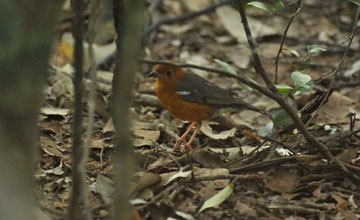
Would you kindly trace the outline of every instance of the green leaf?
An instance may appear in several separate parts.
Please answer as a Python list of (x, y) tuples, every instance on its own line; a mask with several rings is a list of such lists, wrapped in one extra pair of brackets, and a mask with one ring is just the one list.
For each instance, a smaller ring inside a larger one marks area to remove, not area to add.
[(228, 72), (233, 73), (231, 74), (237, 75), (236, 71), (233, 69), (233, 67), (226, 63), (217, 59), (214, 59), (215, 62), (221, 67)]
[(301, 93), (304, 93), (309, 91), (313, 88), (314, 84), (312, 81), (310, 76), (306, 74), (304, 74), (299, 71), (296, 71), (291, 74), (291, 76), (292, 80), (295, 86), (295, 89)]
[(284, 3), (280, 0), (273, 0), (275, 10), (277, 11), (281, 10), (285, 7)]
[(256, 1), (253, 1), (246, 4), (266, 11), (272, 12), (272, 11), (271, 7), (264, 3)]
[(282, 110), (280, 111), (276, 114), (274, 118), (273, 123), (274, 128), (277, 128), (281, 126), (285, 126), (289, 125), (293, 123), (293, 121), (290, 116), (289, 116), (285, 110)]
[(310, 65), (314, 65), (315, 64), (314, 60), (310, 57), (309, 57), (305, 59), (304, 62)]
[(360, 6), (360, 1), (358, 0), (348, 0), (348, 1), (357, 5)]
[(205, 201), (205, 203), (203, 204), (198, 212), (199, 213), (208, 208), (210, 208), (219, 205), (223, 202), (231, 195), (233, 191), (234, 185), (235, 184), (231, 183), (212, 197)]
[(301, 57), (300, 53), (298, 51), (287, 48), (284, 48), (287, 50), (291, 52), (294, 56), (298, 58)]
[(285, 96), (291, 92), (294, 88), (290, 86), (286, 85), (276, 85), (276, 87), (280, 93), (284, 96)]
[(307, 49), (308, 53), (313, 53), (326, 51), (327, 50), (326, 46), (316, 45), (307, 45)]

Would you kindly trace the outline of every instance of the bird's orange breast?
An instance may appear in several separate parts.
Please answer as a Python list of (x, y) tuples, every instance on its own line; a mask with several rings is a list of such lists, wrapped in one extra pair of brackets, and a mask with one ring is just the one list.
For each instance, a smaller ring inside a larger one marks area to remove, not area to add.
[(214, 113), (214, 109), (209, 105), (199, 104), (194, 102), (184, 101), (179, 94), (176, 93), (176, 86), (172, 86), (167, 83), (162, 81), (163, 80), (157, 77), (155, 84), (155, 90), (160, 102), (162, 106), (166, 109), (175, 117), (185, 121), (198, 121), (207, 120), (212, 118)]

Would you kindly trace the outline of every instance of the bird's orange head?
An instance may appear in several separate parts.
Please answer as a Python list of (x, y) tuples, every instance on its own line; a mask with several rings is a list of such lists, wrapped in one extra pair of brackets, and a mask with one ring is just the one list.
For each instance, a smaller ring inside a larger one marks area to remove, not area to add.
[(164, 86), (169, 87), (175, 88), (178, 83), (183, 77), (185, 73), (184, 69), (175, 67), (173, 66), (162, 64), (158, 64), (154, 66), (152, 70), (147, 76), (156, 78), (156, 83)]

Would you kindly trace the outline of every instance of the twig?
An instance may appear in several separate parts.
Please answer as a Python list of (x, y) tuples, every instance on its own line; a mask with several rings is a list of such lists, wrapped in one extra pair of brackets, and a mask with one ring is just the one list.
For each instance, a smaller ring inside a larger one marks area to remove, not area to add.
[(75, 92), (75, 105), (73, 135), (73, 144), (72, 148), (73, 153), (72, 166), (72, 196), (70, 200), (70, 207), (69, 207), (67, 219), (71, 220), (75, 219), (80, 218), (82, 212), (79, 202), (84, 200), (80, 197), (85, 195), (83, 195), (84, 182), (85, 178), (81, 171), (82, 147), (81, 139), (82, 135), (83, 107), (82, 101), (83, 93), (83, 38), (84, 26), (83, 5), (83, 1), (73, 1), (73, 7), (75, 14), (74, 22), (73, 27), (73, 31), (75, 42), (74, 56), (75, 60), (74, 64), (75, 68), (75, 76), (74, 80)]
[(275, 84), (279, 83), (278, 82), (278, 64), (280, 55), (284, 44), (286, 39), (287, 33), (296, 15), (300, 12), (302, 5), (302, 0), (298, 0), (295, 12), (294, 12), (289, 21), (284, 31), (278, 52), (276, 57), (275, 64)]
[(357, 182), (360, 182), (360, 177), (357, 175), (351, 172), (345, 167), (343, 163), (333, 156), (327, 148), (327, 147), (318, 141), (307, 129), (295, 111), (279, 94), (273, 82), (269, 78), (263, 67), (259, 56), (257, 52), (255, 42), (252, 37), (251, 33), (243, 5), (243, 0), (239, 0), (239, 11), (250, 48), (251, 48), (254, 65), (256, 71), (263, 79), (267, 85), (270, 90), (274, 93), (273, 95), (274, 99), (288, 114), (292, 119), (294, 123), (299, 130), (304, 136), (306, 140), (309, 144), (314, 146), (327, 158), (331, 161), (334, 161), (337, 165), (341, 167), (345, 174)]
[(345, 134), (345, 135), (334, 140), (333, 139), (334, 142), (339, 141), (346, 138), (350, 137), (360, 132), (360, 128), (356, 129), (352, 131), (347, 134)]
[[(79, 163), (79, 166), (81, 170), (83, 177), (85, 177), (86, 171), (86, 162), (88, 158), (90, 146), (92, 141), (91, 140), (93, 129), (95, 110), (95, 100), (97, 84), (96, 75), (97, 71), (96, 66), (96, 60), (94, 54), (93, 45), (95, 34), (96, 11), (99, 5), (99, 0), (92, 0), (91, 5), (89, 23), (89, 28), (88, 32), (89, 36), (88, 43), (88, 52), (90, 63), (89, 78), (91, 81), (89, 90), (88, 103), (88, 123), (86, 133), (86, 137), (82, 155), (81, 159)], [(83, 201), (86, 219), (92, 219), (92, 213), (90, 212), (90, 208), (88, 196), (89, 196), (88, 187), (84, 187), (84, 183), (83, 190), (83, 198), (82, 196)]]
[(271, 137), (263, 137), (265, 140), (275, 143), (287, 149), (293, 153), (291, 154), (296, 154), (291, 148), (291, 147), (283, 143), (282, 142), (275, 139)]
[(278, 209), (282, 210), (286, 212), (293, 213), (300, 216), (303, 215), (318, 215), (320, 214), (320, 210), (309, 208), (304, 207), (296, 205), (277, 205), (279, 206), (274, 205), (273, 204), (272, 209)]
[(262, 78), (265, 82), (267, 86), (275, 95), (279, 95), (279, 93), (273, 82), (270, 79), (268, 75), (264, 69), (257, 51), (255, 41), (252, 36), (250, 29), (245, 12), (245, 10), (243, 6), (244, 1), (243, 0), (239, 0), (239, 11), (241, 19), (242, 24), (243, 22), (244, 31), (245, 31), (248, 43), (251, 50), (252, 58), (254, 63), (254, 67), (256, 71)]
[(246, 180), (256, 180), (263, 179), (264, 177), (264, 175), (253, 174), (251, 175), (241, 175), (233, 174), (229, 174), (227, 175), (218, 175), (202, 177), (194, 177), (194, 180), (197, 181), (211, 181), (223, 179), (231, 179), (229, 180), (236, 179), (241, 181)]
[(290, 156), (288, 157), (278, 158), (265, 161), (263, 161), (253, 164), (247, 165), (241, 166), (243, 167), (235, 168), (230, 170), (230, 173), (236, 173), (248, 171), (252, 170), (256, 170), (268, 167), (285, 163), (295, 161), (297, 160), (297, 156)]
[(178, 161), (178, 159), (176, 158), (165, 149), (157, 143), (156, 142), (152, 142), (153, 146), (154, 146), (160, 150), (162, 152), (163, 152), (169, 156), (172, 160), (172, 162), (175, 162), (179, 169), (182, 168), (182, 167)]

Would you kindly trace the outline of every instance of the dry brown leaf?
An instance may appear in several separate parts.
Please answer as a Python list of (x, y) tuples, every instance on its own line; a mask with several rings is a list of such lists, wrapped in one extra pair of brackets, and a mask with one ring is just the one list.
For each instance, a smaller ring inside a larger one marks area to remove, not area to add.
[(161, 177), (157, 174), (148, 172), (146, 173), (140, 177), (140, 178), (136, 183), (135, 187), (131, 190), (131, 194), (142, 191), (143, 190), (146, 188), (148, 188), (153, 185), (158, 183), (161, 181)]
[[(241, 150), (245, 156), (246, 155), (249, 154), (256, 149), (256, 147), (247, 145), (244, 146), (243, 147), (242, 145)], [(267, 146), (262, 146), (255, 152), (260, 152), (270, 147), (271, 146), (265, 145)]]
[(173, 161), (171, 159), (163, 157), (158, 158), (155, 162), (154, 162), (150, 164), (147, 168), (148, 171), (152, 171), (156, 169), (160, 168), (164, 166), (165, 163), (165, 165), (169, 164), (170, 161)]
[(203, 121), (200, 129), (202, 133), (211, 138), (219, 140), (220, 139), (224, 140), (228, 138), (229, 137), (233, 137), (235, 135), (236, 129), (235, 127), (229, 130), (222, 131), (218, 133), (215, 133), (211, 127), (209, 125), (207, 121)]
[(341, 94), (337, 92), (333, 92), (328, 101), (321, 109), (319, 113), (319, 116), (316, 124), (320, 125), (329, 124), (345, 123), (348, 124), (349, 120), (348, 116), (350, 113), (354, 113), (355, 109), (354, 101), (347, 97), (342, 95)]
[(272, 170), (264, 180), (266, 187), (267, 187), (273, 191), (276, 191), (282, 193), (290, 193), (294, 191), (300, 182), (300, 179), (298, 175), (288, 170), (282, 169), (278, 169), (280, 170)]
[(148, 146), (152, 146), (153, 144), (154, 143), (150, 140), (146, 139), (135, 138), (132, 138), (132, 143), (133, 147), (139, 147)]
[(258, 217), (256, 212), (254, 208), (252, 208), (246, 204), (241, 202), (242, 201), (236, 201), (236, 203), (234, 209), (234, 210), (238, 210), (240, 215), (245, 215), (245, 217), (251, 217), (255, 219)]
[(103, 133), (111, 132), (115, 132), (115, 130), (112, 118), (110, 118), (105, 125), (103, 129)]
[(98, 139), (92, 140), (90, 148), (91, 146), (91, 148), (100, 149), (109, 147), (113, 147), (112, 140), (112, 138), (100, 138), (102, 139)]
[(340, 154), (336, 155), (336, 158), (344, 162), (348, 163), (352, 162), (350, 161), (355, 158), (357, 154), (358, 148), (349, 148), (351, 149), (346, 149), (342, 152)]
[(145, 130), (141, 129), (134, 129), (134, 130), (132, 129), (133, 134), (138, 137), (142, 137), (143, 139), (148, 140), (155, 142), (159, 139), (160, 135), (160, 131)]
[[(220, 20), (224, 25), (225, 29), (235, 38), (240, 42), (245, 42), (246, 40), (246, 35), (244, 31), (243, 25), (242, 25), (240, 16), (238, 11), (233, 8), (229, 6), (222, 6), (224, 7), (219, 7), (216, 9), (216, 13), (218, 16)], [(277, 34), (277, 30), (276, 30), (272, 27), (271, 27), (256, 19), (254, 19), (250, 17), (248, 17), (249, 26), (252, 31), (253, 35), (254, 38), (272, 35)]]
[(337, 204), (336, 205), (337, 210), (340, 211), (348, 210), (348, 202), (340, 196), (335, 193), (330, 193), (331, 197), (336, 200)]
[[(184, 0), (182, 1), (187, 8), (188, 9), (191, 11), (197, 11), (202, 9), (208, 6), (211, 2), (207, 0), (195, 0), (197, 1), (191, 0)], [(201, 16), (198, 18), (203, 21), (209, 21), (209, 18), (206, 14)]]
[(222, 161), (217, 153), (210, 152), (201, 148), (195, 148), (192, 153), (190, 157), (203, 166), (206, 167), (214, 168), (225, 167), (225, 163)]
[(57, 108), (53, 107), (44, 107), (40, 109), (41, 113), (45, 115), (54, 115), (65, 116), (69, 114), (70, 113), (70, 109)]
[(56, 134), (59, 134), (61, 130), (62, 126), (60, 122), (58, 121), (51, 121), (47, 122), (43, 122), (41, 125), (41, 126), (44, 131), (49, 131)]
[(46, 153), (51, 156), (56, 156), (60, 158), (60, 159), (64, 159), (64, 155), (56, 148), (56, 145), (45, 145), (47, 146), (42, 146), (41, 149)]

